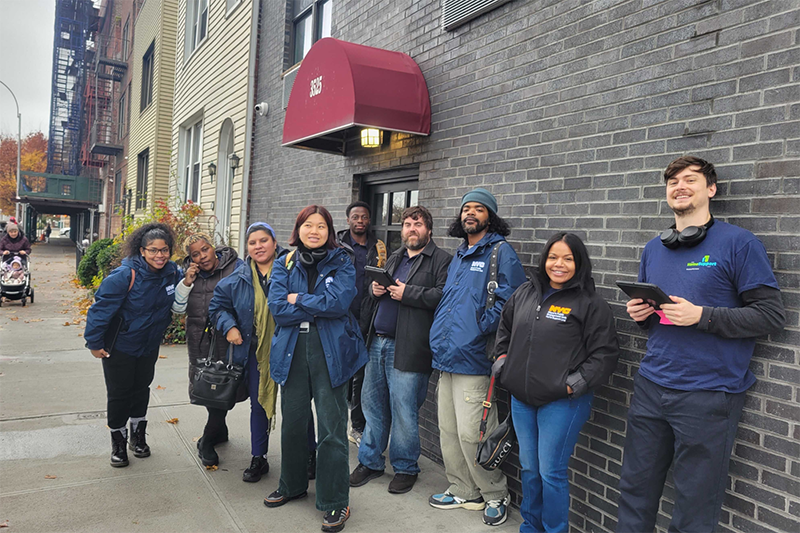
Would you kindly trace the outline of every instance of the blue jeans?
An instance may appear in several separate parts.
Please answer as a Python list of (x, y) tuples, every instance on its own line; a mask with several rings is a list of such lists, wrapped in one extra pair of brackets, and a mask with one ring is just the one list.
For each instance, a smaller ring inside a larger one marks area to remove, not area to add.
[(417, 474), (421, 471), (417, 463), (420, 453), (420, 442), (418, 424), (419, 410), (426, 398), (429, 374), (401, 371), (394, 368), (395, 339), (376, 336), (371, 343), (361, 399), (366, 422), (358, 455), (359, 462), (373, 470), (385, 470), (385, 459), (382, 454), (386, 450), (391, 429), (391, 440), (389, 458), (395, 474)]
[(564, 398), (539, 407), (533, 407), (512, 396), (511, 408), (513, 421), (519, 445), (519, 455), (522, 472), (523, 499), (519, 508), (524, 521), (520, 528), (520, 533), (547, 532), (566, 532), (569, 528), (569, 497), (568, 464), (582, 426), (589, 419), (593, 394), (589, 393), (575, 399)]

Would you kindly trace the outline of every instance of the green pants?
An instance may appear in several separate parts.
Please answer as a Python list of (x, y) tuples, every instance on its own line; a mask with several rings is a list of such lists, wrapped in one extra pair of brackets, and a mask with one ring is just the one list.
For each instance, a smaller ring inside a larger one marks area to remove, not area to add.
[(310, 404), (312, 397), (315, 403), (317, 419), (317, 441), (316, 508), (321, 511), (329, 511), (344, 508), (349, 505), (349, 453), (347, 435), (347, 384), (332, 388), (323, 348), (317, 329), (313, 324), (309, 332), (299, 334), (287, 380), (282, 389), (281, 400), (282, 419), (281, 432), (281, 474), (279, 488), (280, 493), (287, 497), (297, 496), (308, 489), (308, 426), (311, 413)]

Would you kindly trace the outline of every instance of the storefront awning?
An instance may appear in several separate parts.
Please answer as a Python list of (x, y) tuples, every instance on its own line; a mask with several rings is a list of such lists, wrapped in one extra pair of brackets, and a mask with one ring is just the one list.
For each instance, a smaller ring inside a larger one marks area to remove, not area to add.
[(324, 38), (313, 45), (298, 70), (291, 92), (286, 112), (283, 133), (283, 145), (343, 155), (347, 152), (347, 143), (359, 137), (363, 128), (372, 128), (426, 136), (430, 134), (430, 102), (426, 83), (419, 67), (412, 58), (405, 54), (351, 43), (331, 38)]

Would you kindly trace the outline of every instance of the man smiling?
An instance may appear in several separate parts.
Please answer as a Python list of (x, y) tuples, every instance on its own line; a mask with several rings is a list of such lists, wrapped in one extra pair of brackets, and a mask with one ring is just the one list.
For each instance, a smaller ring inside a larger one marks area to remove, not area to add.
[(756, 337), (781, 330), (785, 320), (780, 292), (763, 244), (750, 231), (713, 219), (709, 204), (717, 191), (715, 166), (697, 157), (686, 156), (673, 161), (664, 172), (667, 204), (675, 214), (675, 224), (645, 246), (641, 261), (638, 281), (657, 284), (673, 300), (658, 311), (639, 298), (627, 302), (627, 314), (649, 332), (647, 351), (639, 369), (630, 406), (621, 475), (617, 533), (653, 531), (663, 485), (670, 465), (674, 465), (675, 502), (669, 531), (715, 531), (726, 487), (729, 458), (747, 390), (757, 381), (749, 368)]

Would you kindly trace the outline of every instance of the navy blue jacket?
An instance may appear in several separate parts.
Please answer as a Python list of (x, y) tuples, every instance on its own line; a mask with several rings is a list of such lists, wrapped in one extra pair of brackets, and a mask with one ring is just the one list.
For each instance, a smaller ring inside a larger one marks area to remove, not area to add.
[[(273, 380), (282, 386), (286, 383), (299, 332), (301, 322), (312, 322), (316, 324), (324, 351), (332, 387), (337, 387), (348, 381), (369, 359), (358, 323), (348, 309), (356, 294), (355, 279), (355, 269), (346, 251), (341, 248), (335, 248), (317, 266), (318, 276), (313, 294), (308, 293), (308, 281), (306, 269), (293, 257), (293, 266), (289, 271), (284, 260), (276, 261), (271, 278), (268, 303), (276, 323), (276, 330), (272, 342), (270, 358), (270, 369)], [(289, 304), (287, 296), (292, 293), (298, 293), (296, 305)]]
[[(84, 337), (88, 348), (94, 350), (105, 348), (104, 337), (109, 323), (119, 310), (123, 323), (115, 345), (115, 349), (131, 356), (137, 357), (157, 351), (164, 334), (172, 319), (171, 309), (175, 296), (175, 286), (182, 278), (182, 273), (176, 264), (170, 260), (161, 270), (153, 272), (142, 256), (123, 259), (121, 266), (113, 270), (103, 281), (95, 294), (95, 302), (88, 311)], [(136, 274), (133, 286), (128, 293), (132, 274), (131, 269), (135, 270)]]
[[(254, 353), (258, 343), (253, 342), (255, 291), (251, 264), (252, 259), (248, 257), (231, 275), (221, 280), (215, 287), (213, 296), (209, 305), (209, 316), (215, 328), (225, 336), (231, 328), (236, 327), (240, 332), (244, 342), (240, 345), (234, 345), (233, 354), (234, 363), (244, 366), (250, 353)], [(275, 272), (275, 268), (287, 251), (278, 247), (272, 273), (269, 280), (271, 285)], [(223, 359), (221, 354), (218, 358)]]
[(487, 290), (490, 274), (490, 258), (493, 245), (506, 239), (496, 233), (488, 233), (470, 250), (465, 241), (457, 249), (449, 268), (443, 294), (435, 313), (430, 335), (430, 343), (433, 356), (432, 366), (436, 369), (452, 373), (471, 375), (490, 375), (492, 363), (487, 356), (487, 342), (497, 330), (503, 305), (519, 286), (527, 280), (520, 261), (510, 244), (500, 246), (498, 258), (498, 286), (495, 292), (497, 297), (493, 307), (486, 311)]

